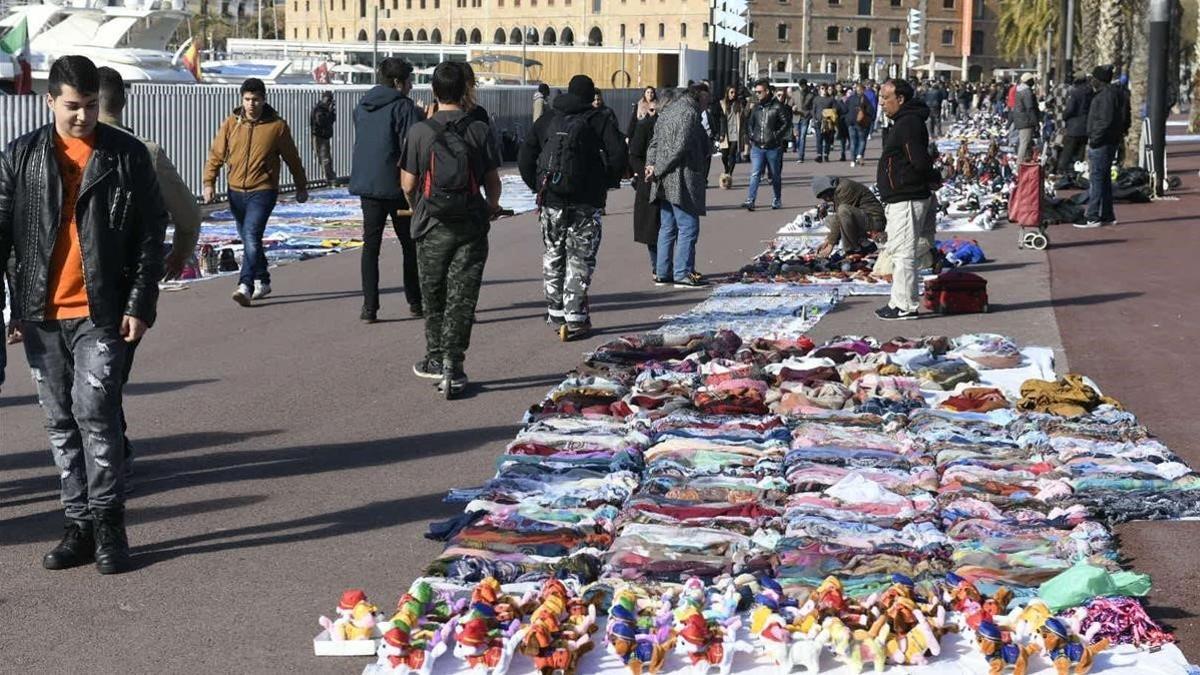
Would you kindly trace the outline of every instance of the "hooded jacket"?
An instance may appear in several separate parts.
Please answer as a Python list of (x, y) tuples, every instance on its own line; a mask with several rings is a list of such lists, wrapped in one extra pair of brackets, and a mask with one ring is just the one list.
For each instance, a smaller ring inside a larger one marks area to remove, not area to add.
[(377, 85), (366, 93), (354, 110), (355, 140), (352, 157), (352, 167), (349, 188), (351, 194), (372, 199), (401, 201), (405, 199), (399, 183), (399, 169), (401, 154), (410, 128), (425, 117), (423, 112), (409, 97), (392, 87)]
[[(117, 325), (125, 315), (154, 324), (163, 264), (162, 245), (167, 219), (150, 155), (142, 141), (112, 126), (97, 124), (93, 153), (84, 169), (76, 205), (76, 217), (90, 319), (97, 325)], [(0, 274), (6, 269), (10, 253), (14, 251), (17, 263), (10, 306), (15, 320), (44, 321), (50, 285), (51, 258), (60, 227), (62, 204), (62, 179), (54, 148), (55, 131), (53, 122), (12, 142), (0, 157)]]
[(231, 190), (247, 192), (279, 189), (281, 160), (287, 164), (297, 186), (305, 186), (307, 182), (306, 174), (288, 125), (269, 104), (265, 104), (262, 114), (257, 120), (247, 120), (240, 106), (233, 111), (222, 124), (212, 142), (204, 171), (203, 184), (207, 187), (213, 187), (223, 166), (228, 166), (227, 182)]
[(1086, 127), (1090, 148), (1120, 144), (1129, 125), (1126, 103), (1123, 95), (1119, 88), (1111, 84), (1103, 84), (1096, 90), (1089, 107)]
[(1066, 126), (1065, 132), (1066, 136), (1083, 137), (1088, 136), (1087, 127), (1087, 122), (1089, 110), (1093, 95), (1091, 88), (1086, 83), (1075, 85), (1069, 92), (1064, 112), (1064, 118)]
[(930, 115), (928, 107), (920, 100), (905, 101), (892, 118), (893, 122), (890, 132), (886, 135), (877, 170), (877, 186), (882, 201), (886, 204), (928, 199), (931, 194), (929, 187), (932, 181), (933, 163), (928, 151), (929, 141), (926, 123)]
[(869, 189), (861, 183), (847, 178), (832, 176), (815, 176), (812, 180), (813, 191), (820, 198), (821, 194), (832, 188), (834, 191), (832, 201), (834, 212), (842, 205), (857, 208), (865, 212), (876, 229), (882, 230), (886, 219), (885, 211), (881, 203)]
[(624, 135), (620, 132), (615, 115), (610, 109), (593, 109), (591, 100), (583, 100), (568, 92), (555, 97), (548, 111), (535, 123), (518, 152), (518, 164), (522, 180), (534, 193), (541, 192), (538, 159), (542, 150), (558, 127), (559, 122), (564, 116), (585, 115), (592, 133), (581, 138), (583, 160), (588, 163), (589, 171), (596, 179), (587, 181), (579, 193), (566, 200), (548, 191), (543, 192), (544, 205), (557, 208), (576, 206), (602, 208), (606, 205), (608, 189), (618, 186), (627, 166), (627, 148)]

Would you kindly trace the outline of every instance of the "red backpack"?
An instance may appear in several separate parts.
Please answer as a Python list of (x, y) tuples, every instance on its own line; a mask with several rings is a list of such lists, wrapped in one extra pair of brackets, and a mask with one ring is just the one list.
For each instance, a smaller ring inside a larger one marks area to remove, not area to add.
[(987, 282), (983, 277), (972, 273), (956, 270), (942, 272), (936, 279), (926, 281), (923, 302), (925, 309), (934, 312), (944, 314), (987, 313), (988, 309)]

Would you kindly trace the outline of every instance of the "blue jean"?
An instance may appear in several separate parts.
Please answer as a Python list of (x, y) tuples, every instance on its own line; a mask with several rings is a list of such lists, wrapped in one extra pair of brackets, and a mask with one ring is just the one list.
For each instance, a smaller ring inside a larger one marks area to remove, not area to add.
[(857, 158), (865, 156), (868, 130), (860, 127), (856, 124), (852, 123), (849, 127), (852, 157)]
[(802, 120), (795, 123), (796, 144), (796, 148), (799, 155), (799, 159), (804, 160), (806, 151), (807, 138), (811, 120)]
[(816, 135), (816, 145), (818, 157), (827, 158), (833, 146), (834, 134), (826, 134), (819, 131)]
[(1115, 145), (1107, 145), (1098, 147), (1089, 147), (1087, 153), (1089, 168), (1089, 186), (1087, 206), (1085, 215), (1087, 220), (1109, 223), (1116, 220), (1114, 211), (1111, 175), (1111, 167), (1117, 149)]
[(651, 271), (657, 278), (657, 243), (646, 244), (648, 250), (650, 262)]
[(46, 427), (53, 457), (59, 472), (62, 501), (67, 517), (77, 520), (90, 520), (100, 512), (121, 512), (124, 506), (125, 450), (122, 427), (122, 390), (128, 346), (119, 334), (117, 325), (96, 326), (89, 318), (24, 323), (25, 351), (40, 402), (46, 417)]
[(243, 243), (243, 256), (239, 279), (239, 285), (253, 286), (254, 281), (270, 282), (267, 259), (262, 241), (267, 222), (277, 202), (277, 192), (273, 190), (246, 192), (230, 190), (228, 194), (230, 206), (236, 222), (239, 236)]
[(676, 281), (684, 281), (694, 272), (696, 243), (698, 238), (699, 220), (698, 216), (687, 212), (680, 206), (664, 201), (660, 203), (660, 225), (657, 246), (656, 276), (661, 279), (671, 278)]
[(751, 172), (747, 202), (753, 204), (756, 200), (760, 182), (760, 175), (765, 164), (770, 174), (775, 201), (781, 200), (782, 182), (781, 176), (783, 153), (782, 148), (772, 148), (768, 149), (751, 145)]

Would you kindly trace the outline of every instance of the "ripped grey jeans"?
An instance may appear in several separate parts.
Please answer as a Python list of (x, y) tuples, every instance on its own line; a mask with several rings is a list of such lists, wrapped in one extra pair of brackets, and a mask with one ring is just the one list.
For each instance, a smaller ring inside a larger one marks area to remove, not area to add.
[(47, 417), (46, 426), (53, 455), (61, 480), (61, 498), (67, 518), (90, 521), (97, 511), (122, 511), (124, 504), (124, 446), (121, 420), (122, 396), (122, 376), (128, 349), (116, 326), (96, 326), (89, 318), (23, 323), (24, 339), (27, 358), (41, 405)]

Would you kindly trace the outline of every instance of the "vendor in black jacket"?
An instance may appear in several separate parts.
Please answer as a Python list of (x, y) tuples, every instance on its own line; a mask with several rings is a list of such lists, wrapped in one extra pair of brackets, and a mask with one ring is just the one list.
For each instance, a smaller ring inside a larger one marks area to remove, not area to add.
[(1113, 66), (1097, 66), (1092, 73), (1092, 87), (1094, 94), (1088, 112), (1087, 122), (1089, 177), (1088, 201), (1085, 215), (1087, 223), (1075, 225), (1084, 229), (1116, 224), (1112, 193), (1111, 166), (1130, 124), (1127, 103), (1123, 92), (1112, 84)]
[(898, 320), (916, 318), (918, 305), (918, 281), (916, 273), (917, 247), (917, 234), (931, 207), (931, 185), (935, 184), (933, 162), (928, 150), (929, 138), (926, 123), (930, 114), (928, 107), (916, 97), (912, 86), (903, 79), (886, 81), (881, 89), (880, 106), (894, 123), (883, 145), (877, 171), (877, 187), (886, 212), (887, 253), (892, 257), (894, 266), (891, 296), (888, 305), (876, 311), (877, 317), (884, 320)]
[(627, 147), (615, 116), (609, 108), (592, 109), (595, 87), (589, 76), (577, 75), (570, 80), (567, 93), (553, 99), (552, 110), (537, 120), (518, 153), (518, 163), (523, 182), (539, 196), (539, 215), (545, 246), (543, 269), (548, 321), (564, 340), (585, 338), (591, 328), (587, 296), (601, 239), (601, 219), (609, 189), (618, 185), (627, 168)]
[(1073, 87), (1068, 94), (1064, 111), (1065, 132), (1062, 150), (1060, 154), (1057, 170), (1060, 175), (1074, 176), (1074, 163), (1083, 159), (1087, 141), (1087, 120), (1092, 97), (1092, 92), (1085, 77), (1075, 79)]

